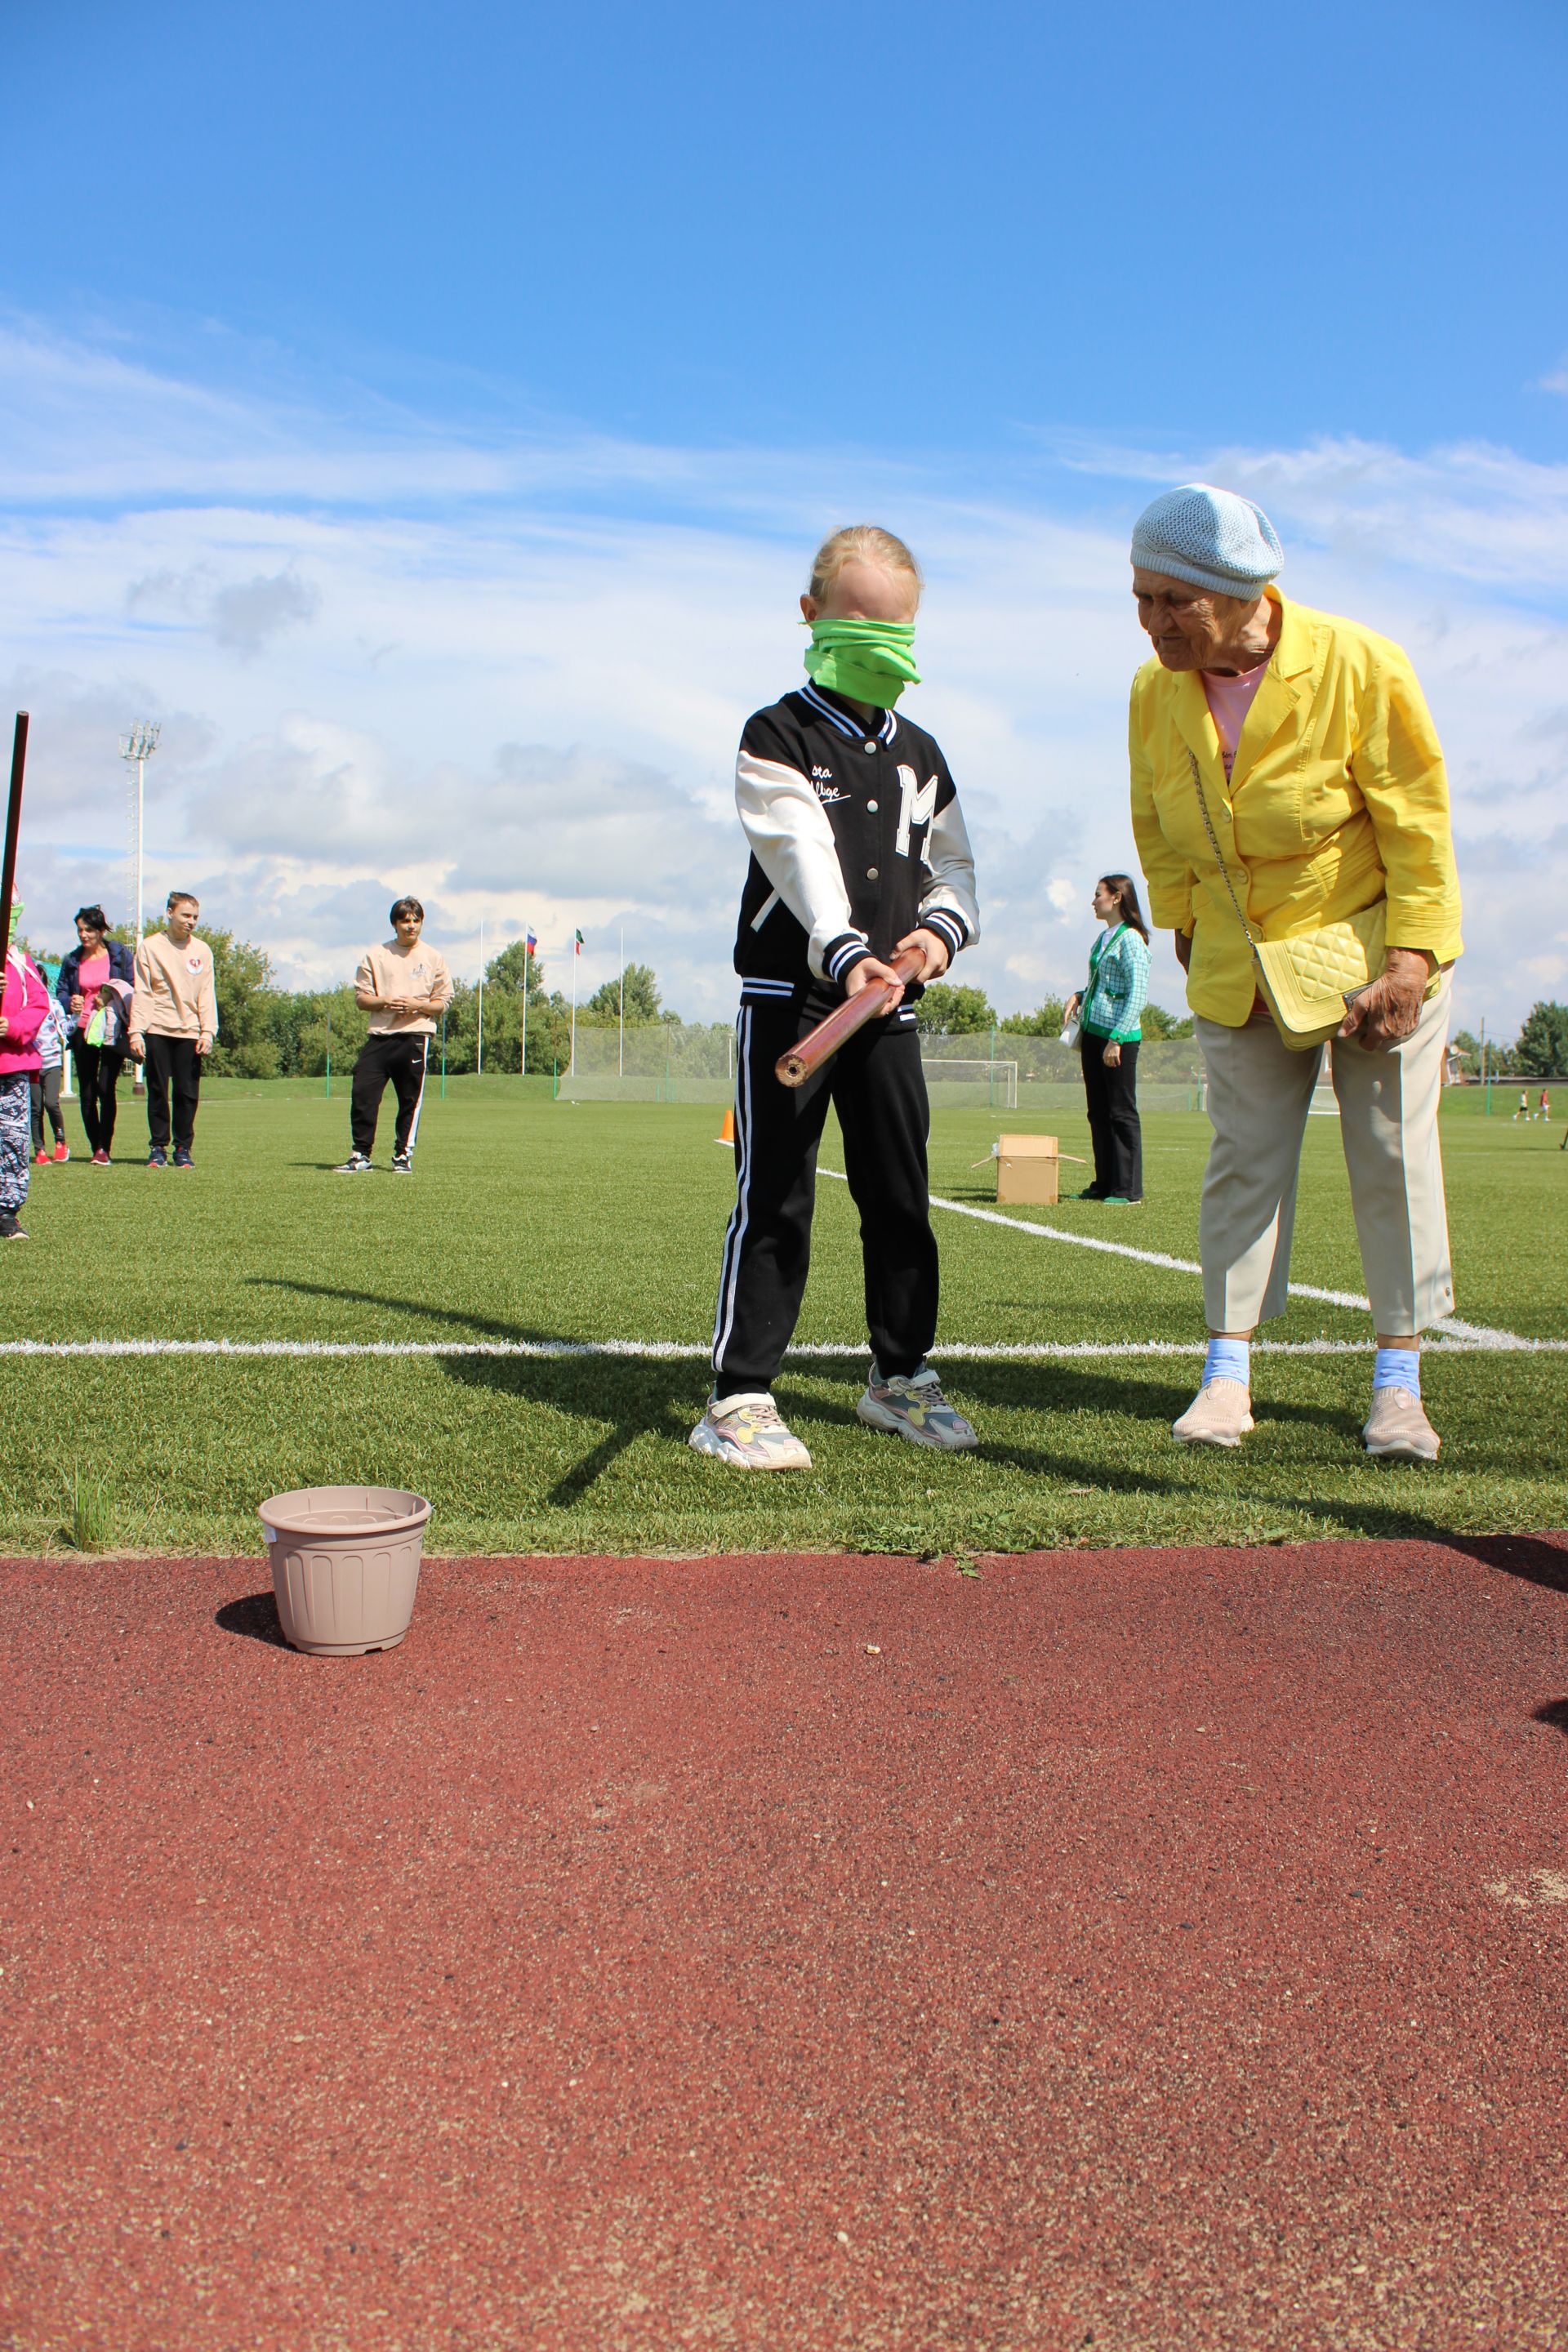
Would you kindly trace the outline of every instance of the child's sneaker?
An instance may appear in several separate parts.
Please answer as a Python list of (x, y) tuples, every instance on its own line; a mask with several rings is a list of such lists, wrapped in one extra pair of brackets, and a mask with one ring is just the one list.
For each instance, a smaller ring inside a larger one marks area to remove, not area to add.
[(47, 1149), (40, 1147), (36, 1155), (36, 1164), (41, 1166), (50, 1164), (50, 1155)]
[(374, 1164), (369, 1156), (352, 1150), (348, 1159), (334, 1169), (332, 1172), (347, 1174), (371, 1171)]
[(26, 1232), (19, 1223), (14, 1213), (7, 1212), (0, 1212), (0, 1242), (12, 1241), (26, 1241), (28, 1237)]
[(69, 1146), (63, 1138), (57, 1143), (52, 1156), (56, 1164), (62, 1164), (69, 1160)]
[(194, 1167), (194, 1160), (188, 1149), (175, 1148), (173, 1165), (177, 1169), (190, 1169)]
[(858, 1416), (869, 1426), (894, 1431), (910, 1442), (942, 1450), (972, 1450), (979, 1444), (976, 1432), (945, 1398), (937, 1373), (928, 1366), (911, 1377), (882, 1376), (873, 1362), (867, 1390), (857, 1407)]
[(772, 1396), (761, 1391), (726, 1398), (721, 1407), (711, 1400), (703, 1418), (691, 1432), (689, 1442), (693, 1450), (740, 1469), (764, 1471), (812, 1468), (810, 1453), (784, 1423)]
[(393, 1172), (409, 1176), (412, 1172), (412, 1155), (410, 1151), (395, 1152), (391, 1162)]
[(168, 1165), (166, 1150), (160, 1147), (153, 1147), (150, 1151), (147, 1164), (151, 1168), (163, 1169)]

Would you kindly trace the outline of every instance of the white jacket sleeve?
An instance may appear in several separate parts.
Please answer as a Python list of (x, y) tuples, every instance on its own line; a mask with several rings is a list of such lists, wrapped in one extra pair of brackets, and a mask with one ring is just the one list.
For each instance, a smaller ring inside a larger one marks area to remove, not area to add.
[(751, 851), (784, 905), (808, 933), (808, 967), (817, 979), (840, 979), (849, 964), (869, 950), (864, 933), (850, 921), (850, 908), (832, 828), (807, 778), (793, 767), (762, 758), (742, 749), (736, 763), (736, 803)]
[(924, 856), (930, 877), (920, 900), (921, 925), (934, 930), (948, 942), (952, 955), (979, 938), (980, 929), (973, 852), (956, 795), (932, 818)]

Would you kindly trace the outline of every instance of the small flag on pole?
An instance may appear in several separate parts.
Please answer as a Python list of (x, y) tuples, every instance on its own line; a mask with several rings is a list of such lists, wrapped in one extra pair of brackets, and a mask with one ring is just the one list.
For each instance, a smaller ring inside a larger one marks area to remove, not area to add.
[(530, 928), (525, 933), (525, 956), (532, 956), (536, 953), (537, 946), (536, 935)]
[(574, 933), (574, 954), (580, 954), (582, 948), (584, 943), (584, 936), (579, 929)]

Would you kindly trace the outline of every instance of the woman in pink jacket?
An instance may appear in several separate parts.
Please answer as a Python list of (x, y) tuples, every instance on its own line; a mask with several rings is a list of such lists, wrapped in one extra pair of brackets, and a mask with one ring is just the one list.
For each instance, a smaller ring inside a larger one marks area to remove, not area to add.
[(37, 1041), (49, 1002), (47, 981), (26, 950), (16, 944), (20, 902), (13, 902), (0, 1002), (0, 1242), (27, 1238), (16, 1217), (28, 1194), (31, 1128), (30, 1084), (41, 1066)]

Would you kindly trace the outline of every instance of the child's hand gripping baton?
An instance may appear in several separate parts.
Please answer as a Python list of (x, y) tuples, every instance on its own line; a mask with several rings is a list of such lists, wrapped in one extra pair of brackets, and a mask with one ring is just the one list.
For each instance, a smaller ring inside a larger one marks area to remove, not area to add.
[[(859, 1029), (885, 1012), (896, 991), (892, 982), (873, 979), (858, 994), (847, 999), (776, 1061), (775, 1075), (781, 1084), (792, 1088), (804, 1085)], [(898, 974), (900, 984), (921, 978), (925, 969), (925, 956), (917, 947), (904, 950), (890, 959), (890, 969)]]

